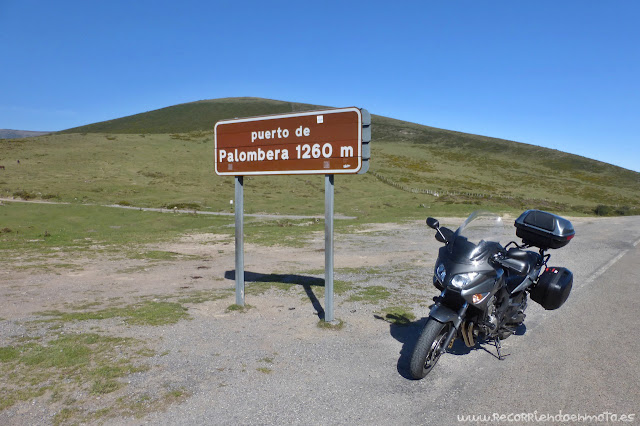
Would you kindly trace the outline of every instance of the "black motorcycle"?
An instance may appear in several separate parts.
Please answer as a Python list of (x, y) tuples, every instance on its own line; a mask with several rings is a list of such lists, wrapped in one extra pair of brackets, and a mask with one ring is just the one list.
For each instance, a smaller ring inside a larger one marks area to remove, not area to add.
[(443, 353), (453, 346), (455, 338), (461, 338), (467, 347), (475, 347), (477, 343), (495, 342), (498, 359), (503, 359), (500, 341), (512, 335), (525, 319), (528, 296), (548, 310), (557, 309), (568, 299), (573, 283), (573, 275), (567, 268), (547, 266), (550, 256), (546, 251), (563, 247), (574, 237), (575, 231), (570, 221), (554, 214), (537, 210), (527, 210), (515, 220), (516, 236), (522, 239), (522, 245), (512, 241), (503, 247), (499, 242), (505, 235), (503, 222), (500, 216), (486, 212), (473, 212), (455, 232), (445, 227), (440, 227), (438, 220), (427, 218), (427, 225), (436, 230), (436, 239), (446, 245), (440, 248), (434, 271), (433, 284), (441, 291), (430, 311), (428, 319), (414, 349), (410, 364), (410, 372), (414, 379), (424, 378), (434, 367)]

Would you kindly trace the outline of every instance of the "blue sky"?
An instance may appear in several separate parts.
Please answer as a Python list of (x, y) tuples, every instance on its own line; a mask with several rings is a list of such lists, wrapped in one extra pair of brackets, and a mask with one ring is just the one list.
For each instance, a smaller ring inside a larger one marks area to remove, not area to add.
[(225, 97), (252, 96), (338, 107), (357, 106), (378, 114), (431, 126), (508, 139), (568, 151), (640, 172), (640, 2), (630, 0), (594, 1), (374, 1), (148, 1), (144, 0), (64, 1), (0, 0), (0, 128), (27, 130), (59, 130), (197, 100)]

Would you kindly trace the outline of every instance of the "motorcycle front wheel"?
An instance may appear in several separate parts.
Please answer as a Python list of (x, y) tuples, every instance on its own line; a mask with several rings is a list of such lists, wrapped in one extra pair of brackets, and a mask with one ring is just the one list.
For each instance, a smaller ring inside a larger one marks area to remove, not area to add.
[(431, 371), (438, 361), (441, 354), (441, 349), (452, 324), (443, 324), (435, 320), (430, 318), (427, 322), (417, 342), (412, 355), (410, 363), (410, 371), (412, 378), (417, 380), (423, 378)]

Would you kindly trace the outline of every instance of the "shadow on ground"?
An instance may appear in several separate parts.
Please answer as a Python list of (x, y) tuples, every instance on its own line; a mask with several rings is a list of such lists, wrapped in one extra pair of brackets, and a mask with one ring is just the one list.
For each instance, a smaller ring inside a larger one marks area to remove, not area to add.
[[(312, 287), (324, 287), (325, 283), (324, 279), (311, 276), (292, 274), (267, 274), (245, 271), (245, 283), (256, 282), (271, 282), (296, 285), (302, 286), (313, 307), (317, 312), (319, 319), (325, 319), (325, 312), (319, 300), (313, 291)], [(225, 278), (231, 280), (235, 280), (235, 270), (225, 271)]]

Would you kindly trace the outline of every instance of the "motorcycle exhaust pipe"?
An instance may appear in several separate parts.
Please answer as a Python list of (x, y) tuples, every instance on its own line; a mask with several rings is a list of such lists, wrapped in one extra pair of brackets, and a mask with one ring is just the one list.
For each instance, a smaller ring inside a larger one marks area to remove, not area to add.
[(466, 346), (470, 348), (475, 346), (475, 340), (473, 336), (473, 328), (474, 324), (465, 322), (462, 325), (462, 334), (463, 340)]

